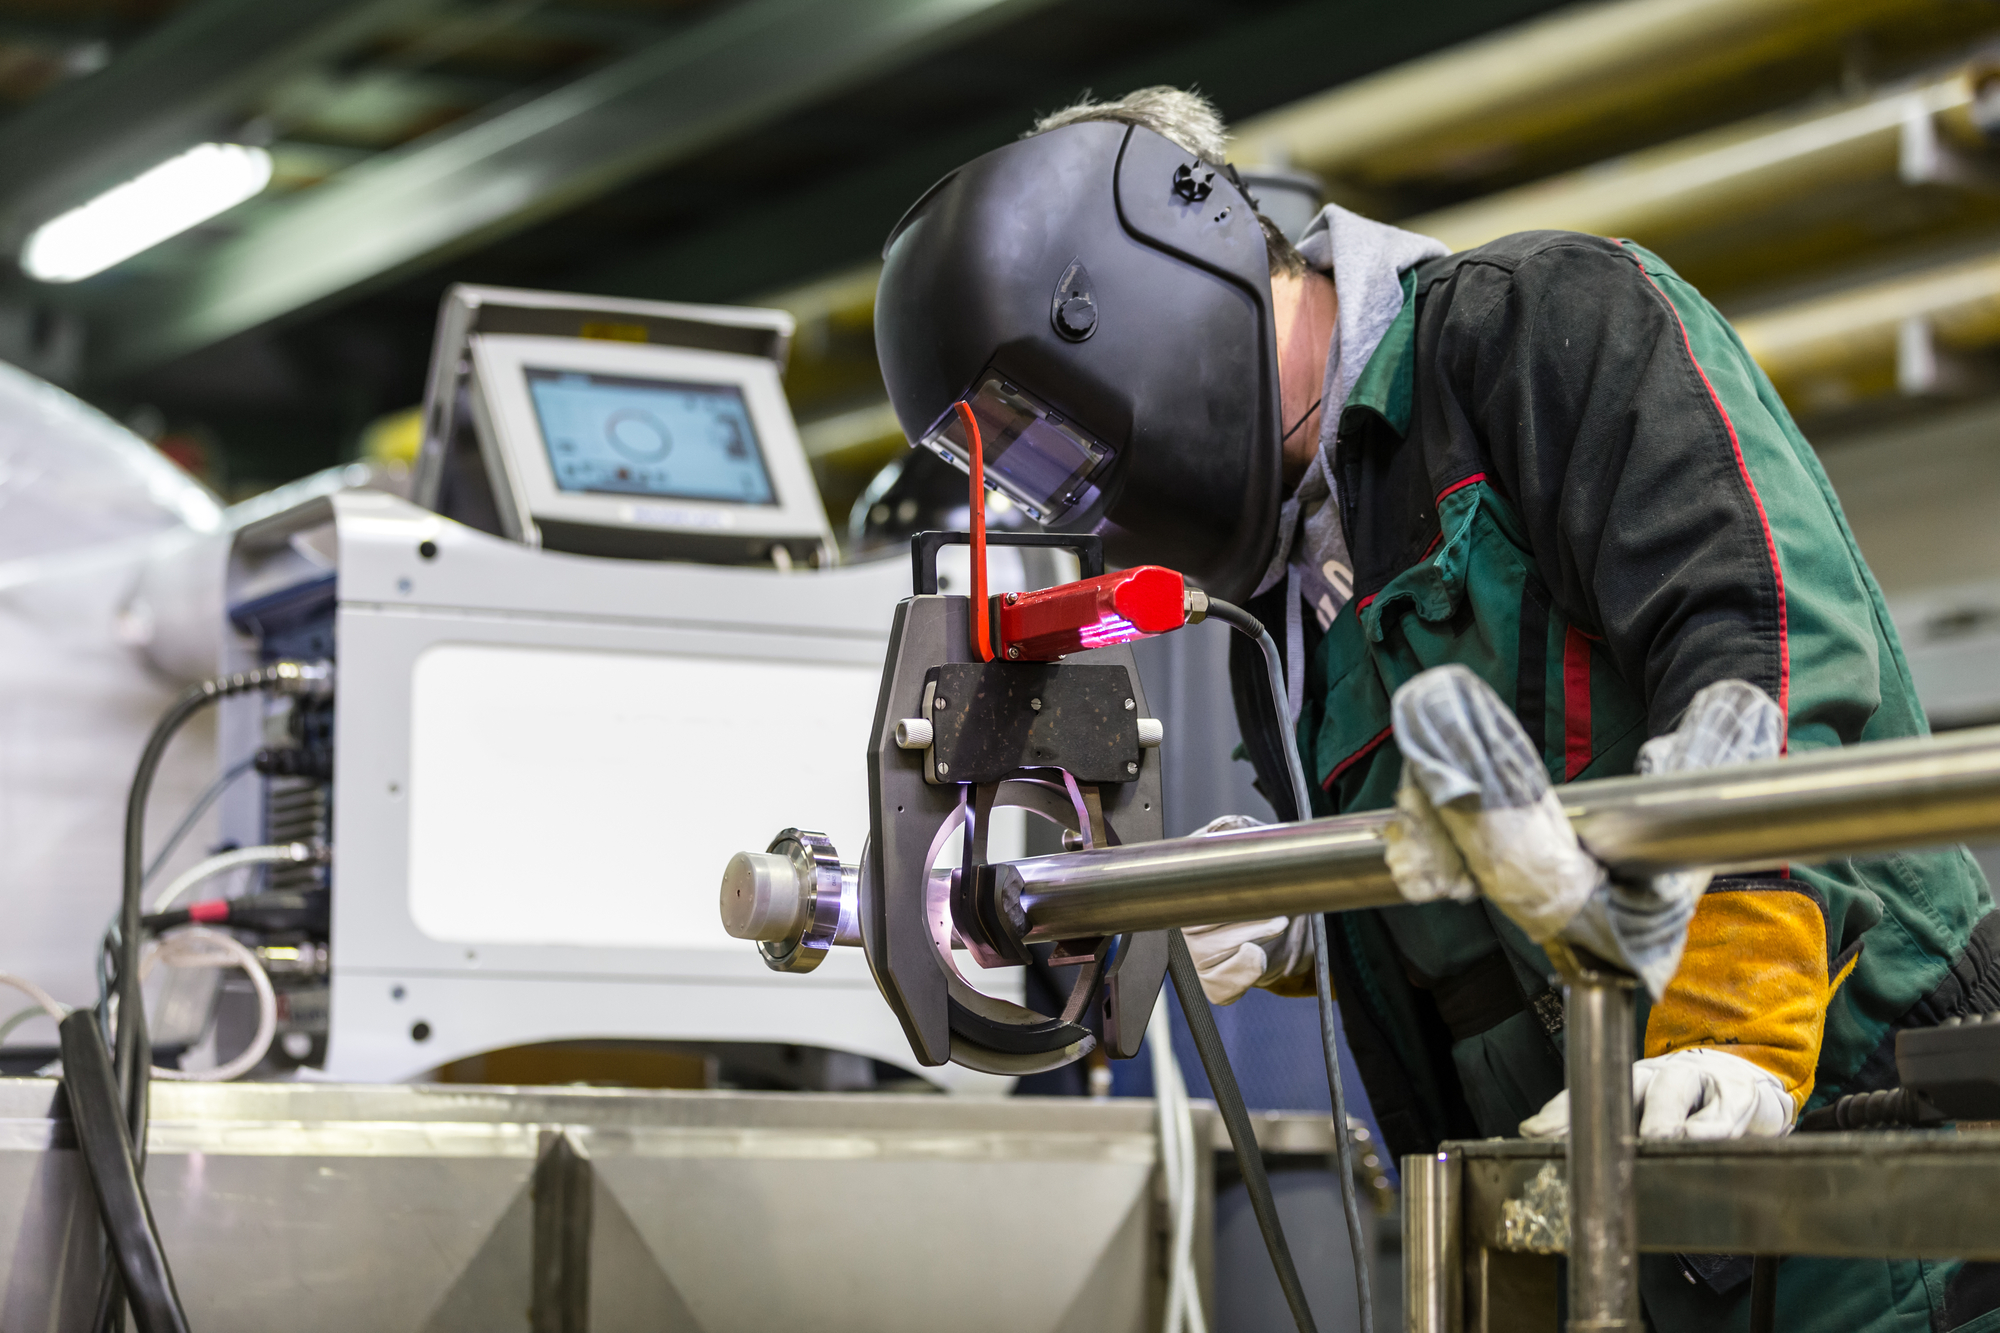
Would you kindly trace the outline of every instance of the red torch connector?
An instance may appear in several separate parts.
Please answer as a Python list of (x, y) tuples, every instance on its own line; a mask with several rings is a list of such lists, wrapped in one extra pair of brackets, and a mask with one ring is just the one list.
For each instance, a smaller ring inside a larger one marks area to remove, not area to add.
[(1159, 566), (1140, 566), (1034, 592), (1010, 593), (993, 599), (998, 605), (998, 654), (1009, 661), (1051, 661), (1079, 651), (1129, 642), (1180, 628), (1189, 621), (1189, 591), (1181, 574)]

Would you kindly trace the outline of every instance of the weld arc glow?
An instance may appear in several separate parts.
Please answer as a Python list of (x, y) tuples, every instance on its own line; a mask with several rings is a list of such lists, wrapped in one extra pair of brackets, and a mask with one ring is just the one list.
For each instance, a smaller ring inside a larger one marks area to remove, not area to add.
[(1079, 641), (1086, 649), (1119, 644), (1148, 636), (1123, 617), (1110, 616), (1102, 618), (1097, 624), (1080, 628), (1078, 632)]
[(270, 180), (273, 160), (265, 149), (240, 144), (202, 143), (42, 225), (30, 237), (21, 253), (21, 268), (33, 278), (50, 283), (74, 282), (97, 274), (258, 194)]

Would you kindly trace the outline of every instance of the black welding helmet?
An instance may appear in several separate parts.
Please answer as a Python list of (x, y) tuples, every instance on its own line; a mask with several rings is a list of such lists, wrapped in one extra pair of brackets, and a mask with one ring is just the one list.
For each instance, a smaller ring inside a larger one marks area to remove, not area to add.
[(907, 437), (964, 468), (968, 454), (955, 403), (968, 401), (980, 423), (986, 480), (1053, 531), (1099, 533), (1113, 564), (1157, 563), (1175, 568), (1218, 597), (1240, 599), (1249, 595), (1270, 557), (1280, 494), (1279, 396), (1266, 247), (1253, 205), (1227, 173), (1150, 130), (1112, 122), (1081, 122), (1011, 144), (968, 163), (931, 188), (900, 221), (886, 242), (875, 316), (878, 357), (892, 404)]

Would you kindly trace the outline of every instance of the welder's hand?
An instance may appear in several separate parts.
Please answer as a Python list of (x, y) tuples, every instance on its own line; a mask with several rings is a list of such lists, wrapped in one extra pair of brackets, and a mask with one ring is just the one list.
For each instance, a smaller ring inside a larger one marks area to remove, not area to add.
[[(1182, 931), (1205, 994), (1212, 1004), (1231, 1005), (1253, 986), (1266, 985), (1309, 969), (1312, 957), (1308, 918), (1278, 917), (1260, 920), (1191, 927)], [(1197, 831), (1197, 836), (1258, 826), (1262, 822), (1247, 816), (1221, 816)]]
[[(1641, 1138), (1706, 1140), (1783, 1136), (1792, 1129), (1796, 1107), (1777, 1076), (1749, 1061), (1715, 1048), (1691, 1048), (1635, 1062), (1632, 1069), (1635, 1107)], [(1541, 1111), (1518, 1126), (1523, 1137), (1558, 1139), (1569, 1132), (1568, 1092), (1551, 1099)]]
[[(1679, 968), (1690, 921), (1712, 876), (1708, 871), (1694, 869), (1633, 881), (1612, 881), (1592, 896), (1562, 935), (1604, 958), (1622, 961), (1643, 979), (1657, 1001)], [(1738, 679), (1710, 684), (1695, 695), (1675, 730), (1648, 740), (1641, 749), (1634, 771), (1647, 775), (1703, 770), (1777, 757), (1783, 746), (1785, 719), (1777, 704), (1759, 688)]]
[[(1657, 1000), (1677, 970), (1689, 921), (1709, 878), (1706, 872), (1677, 873), (1630, 883), (1616, 881), (1580, 846), (1551, 787), (1539, 753), (1512, 713), (1485, 683), (1463, 667), (1448, 666), (1420, 674), (1398, 690), (1392, 704), (1395, 733), (1406, 760), (1397, 804), (1404, 817), (1389, 829), (1387, 861), (1403, 895), (1412, 901), (1470, 897), (1476, 887), (1540, 944), (1561, 938), (1634, 971)], [(1723, 681), (1699, 691), (1675, 731), (1646, 742), (1637, 769), (1642, 774), (1695, 770), (1776, 756), (1784, 734), (1784, 716), (1764, 692), (1742, 681)]]
[(1554, 939), (1609, 877), (1603, 866), (1581, 848), (1553, 791), (1541, 757), (1512, 713), (1487, 684), (1463, 666), (1451, 665), (1424, 672), (1402, 686), (1392, 700), (1393, 731), (1406, 761), (1397, 803), (1404, 816), (1390, 828), (1388, 863), (1404, 896), (1414, 901), (1471, 897), (1475, 885), (1539, 944)]

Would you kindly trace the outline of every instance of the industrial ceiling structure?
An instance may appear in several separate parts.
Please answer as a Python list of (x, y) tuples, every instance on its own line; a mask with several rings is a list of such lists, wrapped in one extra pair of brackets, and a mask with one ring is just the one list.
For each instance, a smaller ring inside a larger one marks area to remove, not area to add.
[[(1984, 485), (2000, 329), (1999, 5), (1992, 0), (1471, 0), (1412, 6), (1381, 0), (394, 0), (0, 1), (0, 242), (13, 254), (40, 222), (201, 141), (259, 143), (273, 155), (269, 188), (211, 221), (83, 281), (50, 285), (13, 272), (0, 287), (0, 353), (184, 443), (225, 494), (238, 495), (350, 456), (366, 424), (418, 400), (438, 297), (455, 280), (638, 297), (782, 304), (801, 320), (787, 384), (837, 528), (871, 474), (904, 447), (881, 393), (871, 342), (875, 254), (890, 224), (939, 175), (1088, 89), (1107, 96), (1150, 82), (1201, 87), (1233, 121), (1238, 161), (1314, 171), (1336, 201), (1465, 246), (1531, 226), (1627, 235), (1656, 248), (1728, 313), (1817, 443), (1858, 525), (1907, 535), (1863, 540), (1892, 590), (1978, 584), (2000, 561), (1990, 522), (1944, 550), (1902, 554), (1946, 507)], [(1929, 474), (1903, 438), (1937, 440), (1947, 498), (1882, 481)]]
[[(1249, 115), (1534, 14), (1548, 0), (1463, 0), (1414, 13), (1383, 0), (1338, 5), (1282, 0), (377, 0), (197, 0), (147, 6), (8, 0), (0, 28), (54, 72), (24, 73), (3, 91), (20, 103), (0, 125), (0, 242), (15, 252), (32, 227), (194, 144), (213, 139), (268, 145), (275, 167), (271, 188), (213, 221), (94, 277), (57, 288), (22, 278), (9, 285), (0, 352), (121, 412), (148, 405), (169, 430), (197, 431), (212, 443), (217, 480), (231, 493), (312, 470), (351, 448), (364, 422), (416, 399), (438, 296), (454, 280), (696, 300), (742, 300), (866, 261), (907, 203), (955, 163), (1013, 137), (1034, 116), (1082, 93), (1160, 81), (1202, 85), (1233, 115)], [(872, 357), (866, 330), (831, 332), (829, 367), (800, 364), (793, 380), (805, 418), (867, 391)]]

